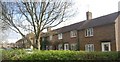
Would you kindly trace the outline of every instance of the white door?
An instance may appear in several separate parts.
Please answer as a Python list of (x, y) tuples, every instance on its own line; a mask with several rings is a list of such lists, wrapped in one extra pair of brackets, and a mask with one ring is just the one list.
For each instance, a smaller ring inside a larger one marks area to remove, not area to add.
[(69, 44), (64, 44), (64, 50), (69, 50)]
[(111, 51), (111, 49), (110, 42), (106, 42), (102, 43), (102, 51), (107, 52), (107, 51)]

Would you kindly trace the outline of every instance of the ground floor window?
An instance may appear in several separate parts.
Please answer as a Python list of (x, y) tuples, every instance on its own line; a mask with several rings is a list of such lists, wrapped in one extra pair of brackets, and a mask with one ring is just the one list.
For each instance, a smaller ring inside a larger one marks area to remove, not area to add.
[(64, 50), (69, 50), (69, 44), (64, 44)]
[(46, 50), (49, 50), (49, 46), (46, 46)]
[(100, 45), (102, 46), (102, 51), (107, 52), (107, 51), (111, 51), (111, 49), (110, 42), (104, 42)]
[(49, 50), (52, 50), (52, 46), (49, 46)]
[(71, 50), (76, 50), (77, 48), (77, 44), (71, 44)]
[(94, 51), (94, 44), (86, 44), (85, 47), (85, 51), (90, 51), (88, 52)]
[(58, 50), (63, 50), (63, 48), (62, 44), (59, 44), (58, 46)]

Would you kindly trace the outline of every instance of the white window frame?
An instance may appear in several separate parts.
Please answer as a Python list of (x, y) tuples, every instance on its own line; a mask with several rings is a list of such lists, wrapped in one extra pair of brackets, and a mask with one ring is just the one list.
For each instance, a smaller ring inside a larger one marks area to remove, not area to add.
[(94, 44), (86, 44), (85, 47), (85, 51), (91, 52), (94, 51)]
[(52, 40), (53, 36), (51, 35), (50, 34), (49, 39)]
[(93, 36), (93, 28), (89, 28), (85, 30), (85, 35), (86, 37)]
[[(64, 50), (69, 50), (69, 44), (67, 43), (65, 44), (64, 45)], [(66, 48), (66, 46), (67, 46), (67, 47)]]
[(71, 31), (70, 32), (70, 37), (76, 37), (77, 35), (77, 31), (75, 30)]
[(62, 39), (62, 33), (61, 33), (59, 34), (58, 35), (58, 39)]
[(63, 50), (63, 45), (61, 44), (58, 45), (58, 50)]
[(101, 46), (102, 48), (103, 53), (104, 52), (108, 52), (106, 51), (105, 50), (104, 45), (106, 45), (107, 43), (108, 47), (108, 51), (111, 51), (111, 46), (110, 42), (102, 42)]

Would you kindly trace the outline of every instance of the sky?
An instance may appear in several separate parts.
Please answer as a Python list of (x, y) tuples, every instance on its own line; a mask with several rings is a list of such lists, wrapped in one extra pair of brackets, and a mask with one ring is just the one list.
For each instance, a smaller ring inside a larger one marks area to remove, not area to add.
[[(105, 15), (119, 11), (118, 10), (118, 6), (119, 8), (118, 3), (120, 0), (72, 0), (75, 2), (74, 7), (77, 12), (75, 16), (72, 17), (68, 20), (62, 23), (56, 27), (55, 28), (55, 29), (58, 28), (69, 25), (75, 23), (85, 20), (86, 20), (86, 12), (88, 11), (92, 12), (92, 18), (95, 18)], [(8, 40), (11, 44), (11, 42), (15, 42), (21, 38), (21, 36), (19, 34), (13, 33), (11, 30), (8, 37)]]

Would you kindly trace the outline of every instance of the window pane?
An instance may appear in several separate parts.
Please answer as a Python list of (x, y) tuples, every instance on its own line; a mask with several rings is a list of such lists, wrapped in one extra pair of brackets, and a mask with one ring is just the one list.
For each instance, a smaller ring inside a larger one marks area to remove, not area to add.
[(58, 35), (58, 39), (62, 39), (62, 33), (61, 33), (59, 34)]
[(109, 51), (109, 46), (110, 45), (106, 44), (104, 46), (105, 51)]
[(75, 29), (74, 31), (70, 31), (70, 37), (76, 37), (77, 33), (77, 31)]
[(76, 50), (76, 44), (71, 44), (71, 50)]
[(58, 50), (63, 50), (62, 45), (63, 44), (59, 44), (58, 46)]
[(93, 28), (88, 28), (87, 30), (86, 28), (86, 32), (85, 35), (88, 36), (93, 36)]
[(92, 44), (86, 44), (85, 47), (85, 51), (94, 51), (94, 45)]

